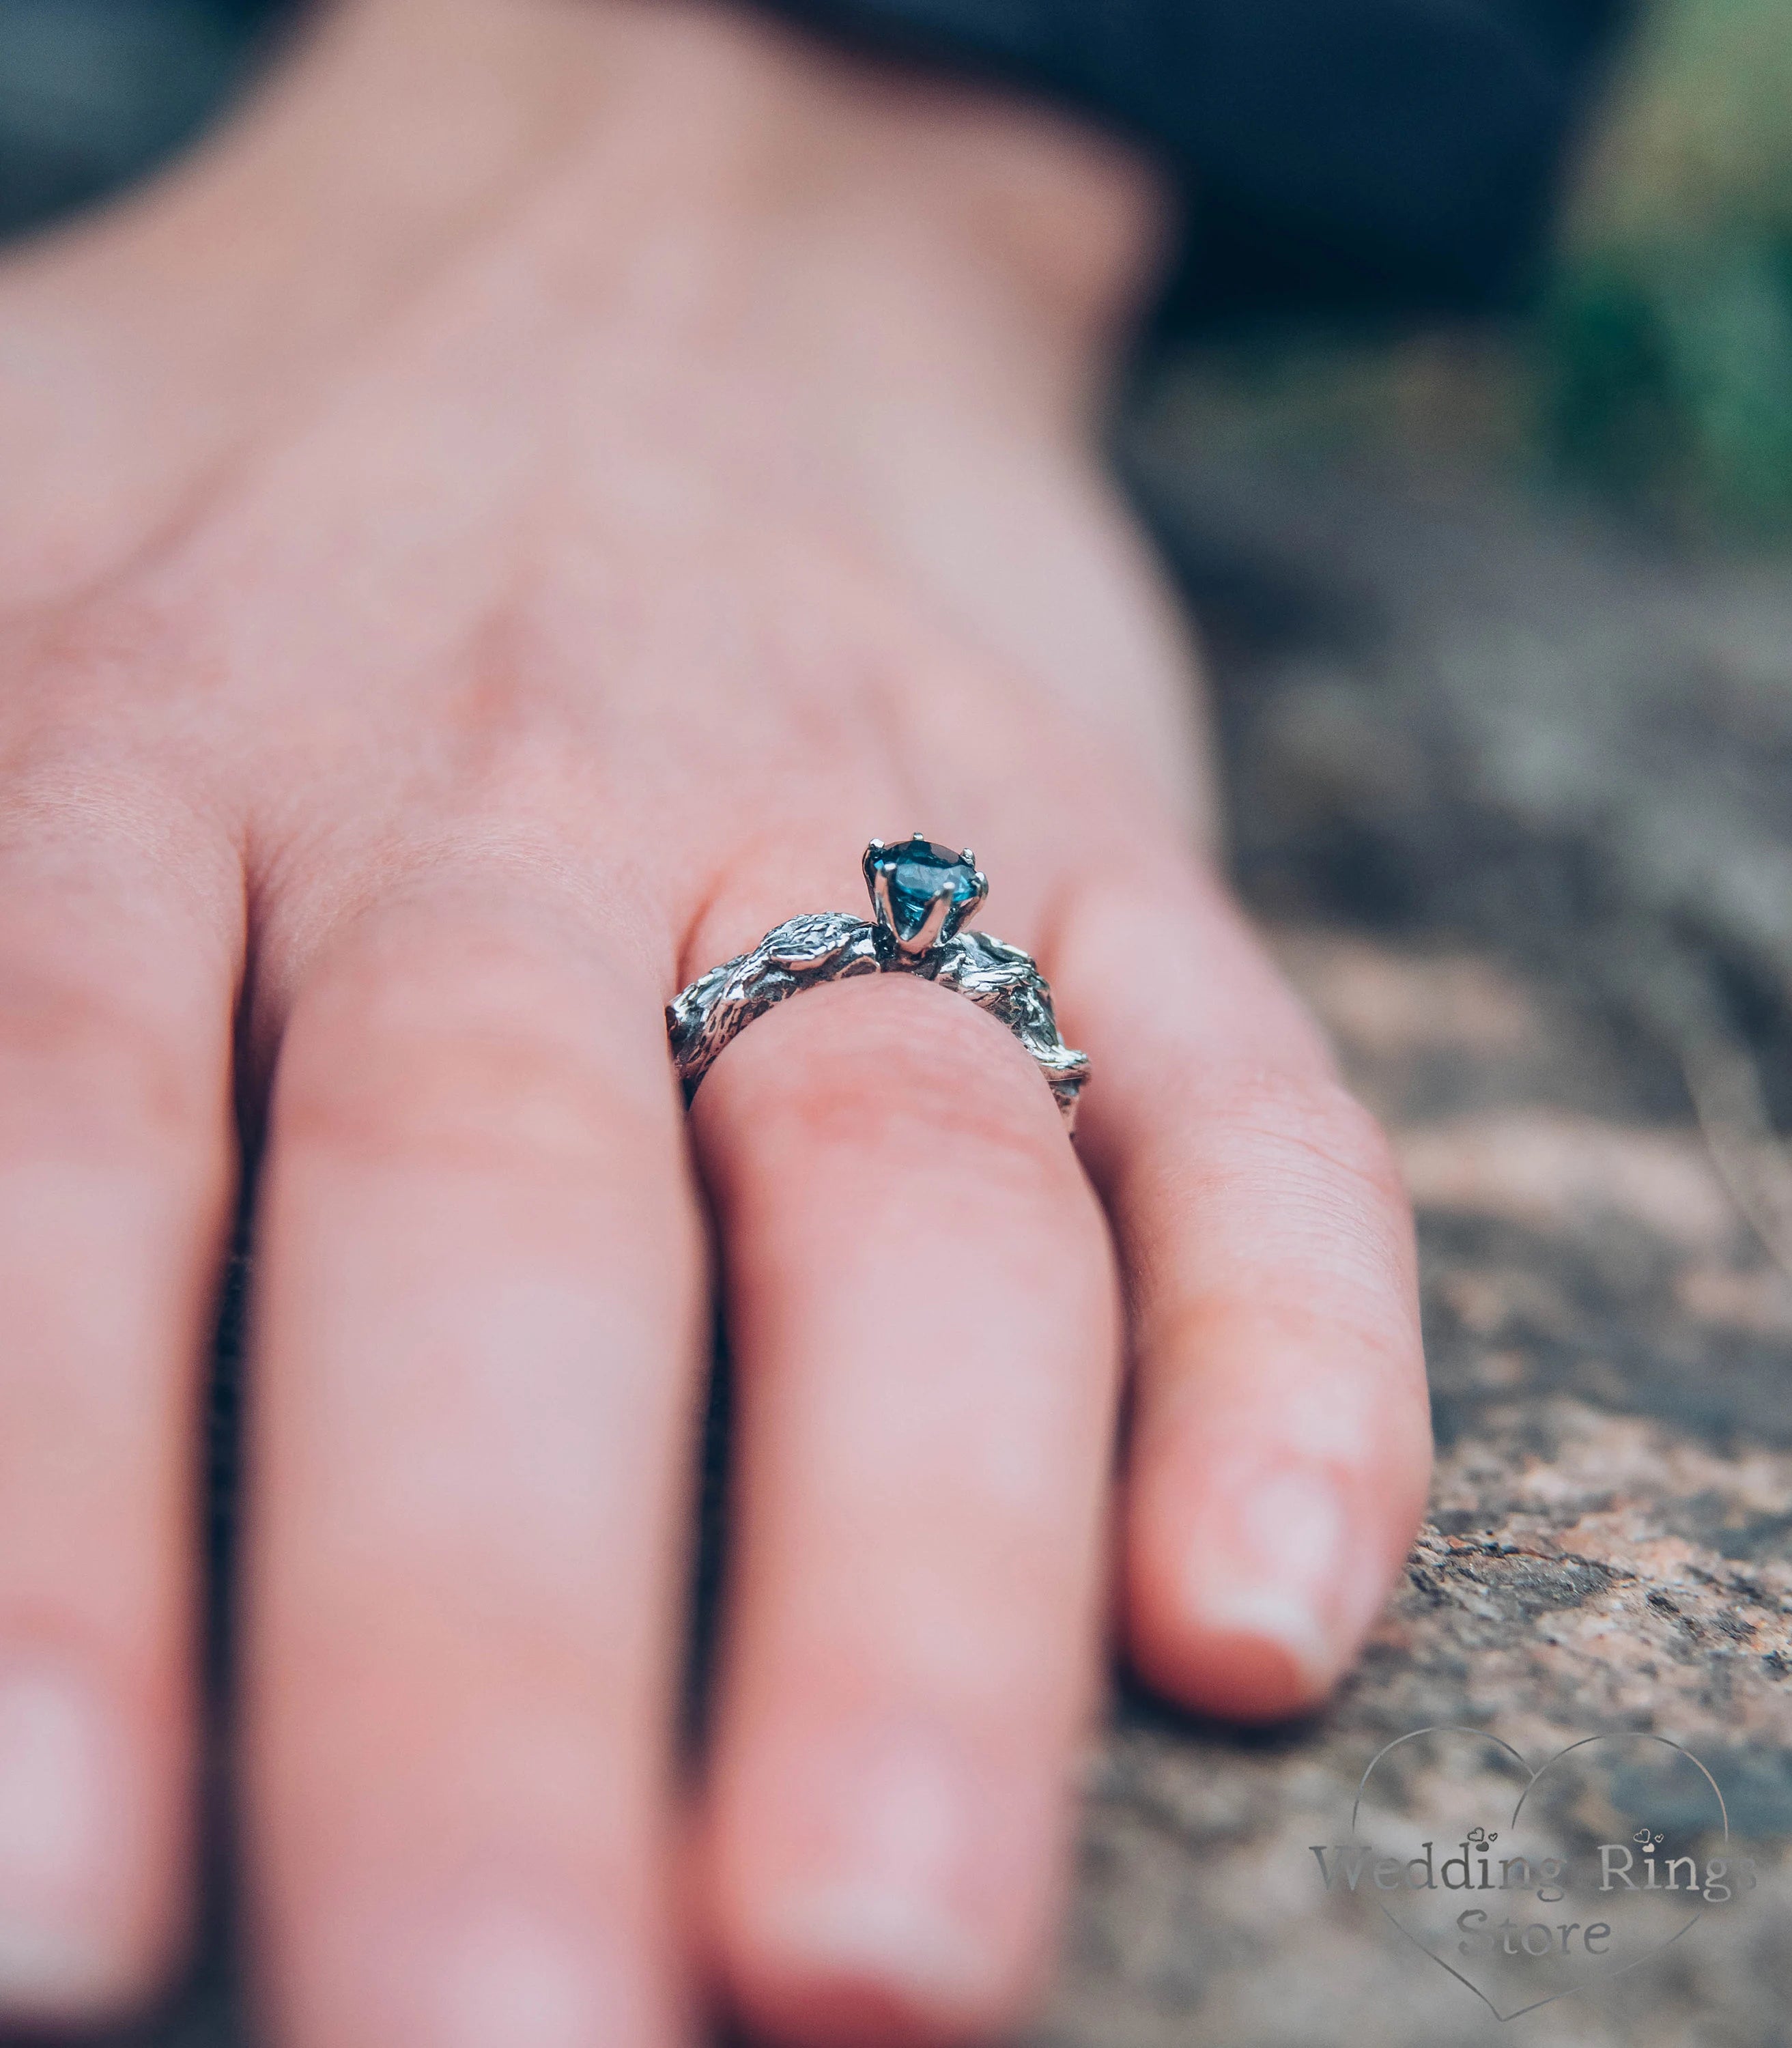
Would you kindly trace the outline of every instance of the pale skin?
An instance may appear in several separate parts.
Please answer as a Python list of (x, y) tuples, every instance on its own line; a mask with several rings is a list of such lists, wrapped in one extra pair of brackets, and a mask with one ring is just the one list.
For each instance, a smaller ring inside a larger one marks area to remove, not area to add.
[[(906, 2046), (979, 2038), (1023, 2011), (1049, 1963), (1081, 1745), (1109, 1643), (1177, 1701), (1245, 1720), (1312, 1709), (1347, 1670), (1404, 1556), (1423, 1498), (1429, 1449), (1408, 1216), (1387, 1150), (1220, 879), (1189, 646), (1097, 459), (1104, 389), (1169, 228), (1151, 171), (1080, 125), (991, 91), (886, 73), (758, 20), (671, 0), (342, 0), (229, 130), (170, 178), (0, 267), (0, 2014), (81, 2019), (146, 1995), (177, 1961), (191, 1916), (197, 1409), (215, 1286), (244, 1165), (257, 1187), (242, 1670), (242, 1836), (259, 1981), (277, 2037), (296, 2048), (665, 2048), (718, 2001), (774, 2040)], [(861, 906), (860, 849), (915, 828), (975, 849), (992, 883), (984, 925), (1037, 954), (1095, 1071), (1074, 1148), (1026, 1053), (962, 998), (895, 977), (820, 990), (761, 1019), (722, 1057), (687, 1119), (666, 1060), (661, 1006), (680, 984), (797, 910)], [(693, 1783), (674, 1755), (696, 1416), (716, 1288), (737, 1374), (735, 1515), (713, 1731)]]

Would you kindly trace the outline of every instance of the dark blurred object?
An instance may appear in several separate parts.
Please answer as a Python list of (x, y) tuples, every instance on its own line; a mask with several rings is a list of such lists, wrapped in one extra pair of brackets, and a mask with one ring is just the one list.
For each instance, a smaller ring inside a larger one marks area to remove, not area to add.
[[(1188, 257), (1173, 309), (1200, 322), (1314, 310), (1473, 311), (1504, 303), (1531, 282), (1562, 171), (1625, 0), (772, 0), (786, 14), (914, 57), (995, 76), (1065, 100), (1154, 149), (1191, 192)], [(0, 0), (0, 233), (19, 231), (96, 199), (179, 145), (206, 121), (251, 63), (270, 17), (289, 10), (290, 0)]]
[(192, 136), (209, 119), (253, 64), (270, 17), (284, 11), (280, 0), (0, 0), (0, 234), (17, 234), (93, 201), (146, 169)]
[(778, 0), (785, 12), (921, 57), (942, 56), (1046, 91), (1154, 148), (1191, 195), (1189, 257), (1174, 310), (1202, 324), (1282, 312), (1376, 308), (1412, 313), (1482, 310), (1507, 303), (1532, 284), (1566, 157), (1594, 95), (1603, 56), (1631, 9), (1623, 0)]

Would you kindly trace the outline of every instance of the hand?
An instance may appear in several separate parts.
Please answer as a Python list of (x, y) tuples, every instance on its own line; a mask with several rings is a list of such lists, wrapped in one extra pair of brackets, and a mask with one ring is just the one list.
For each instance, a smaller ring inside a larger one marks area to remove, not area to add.
[[(682, 0), (362, 0), (340, 8), (239, 126), (173, 179), (0, 274), (0, 2001), (11, 2012), (78, 2016), (144, 1992), (180, 1941), (195, 1727), (192, 1530), (199, 1375), (235, 1189), (239, 1107), (257, 1191), (242, 1701), (247, 1858), (269, 1996), (297, 2048), (626, 2047), (675, 2039), (707, 1972), (758, 2030), (798, 2042), (941, 2041), (1002, 2024), (1035, 1985), (1062, 1871), (1069, 1764), (1092, 1705), (1112, 1520), (1124, 1644), (1151, 1681), (1200, 1709), (1251, 1718), (1312, 1707), (1346, 1669), (1402, 1557), (1422, 1499), (1429, 1445), (1407, 1216), (1384, 1149), (1216, 876), (1186, 648), (1091, 451), (1106, 364), (1151, 263), (1158, 203), (1140, 167), (1043, 113), (871, 68)], [(992, 882), (987, 928), (1039, 956), (1094, 1072), (1073, 1149), (1037, 1069), (1001, 1026), (959, 996), (894, 976), (819, 989), (756, 1022), (721, 1058), (686, 1119), (668, 1064), (661, 1006), (681, 983), (797, 911), (860, 906), (859, 849), (914, 827), (976, 848)], [(681, 1826), (672, 1732), (708, 1307), (707, 1215), (738, 1391), (725, 1650), (693, 1829)], [(1123, 1496), (1109, 1501), (1123, 1348), (1133, 1375)]]

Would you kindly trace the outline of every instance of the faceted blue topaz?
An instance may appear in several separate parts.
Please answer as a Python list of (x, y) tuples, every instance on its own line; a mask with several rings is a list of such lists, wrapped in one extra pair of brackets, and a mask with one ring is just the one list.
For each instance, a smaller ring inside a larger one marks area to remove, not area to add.
[(979, 894), (973, 866), (952, 849), (917, 837), (882, 850), (877, 863), (888, 877), (890, 906), (895, 935), (901, 940), (913, 939), (925, 925), (933, 903), (944, 895), (949, 902), (948, 925), (965, 906), (974, 902)]

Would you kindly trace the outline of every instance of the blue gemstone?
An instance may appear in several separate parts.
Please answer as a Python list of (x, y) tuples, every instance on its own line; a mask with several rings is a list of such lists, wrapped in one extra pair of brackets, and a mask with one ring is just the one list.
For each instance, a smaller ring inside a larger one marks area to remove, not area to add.
[(978, 893), (973, 867), (951, 849), (918, 838), (886, 850), (879, 863), (888, 875), (890, 902), (896, 935), (903, 941), (914, 937), (925, 926), (933, 902), (944, 895), (955, 912), (976, 898)]

